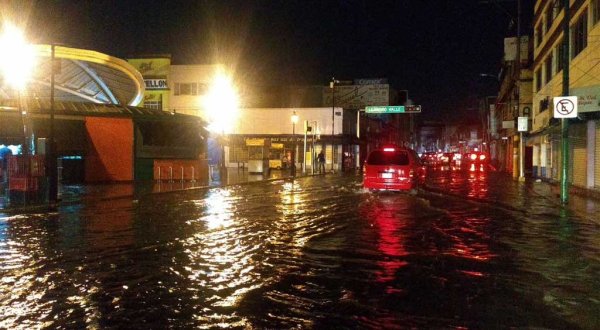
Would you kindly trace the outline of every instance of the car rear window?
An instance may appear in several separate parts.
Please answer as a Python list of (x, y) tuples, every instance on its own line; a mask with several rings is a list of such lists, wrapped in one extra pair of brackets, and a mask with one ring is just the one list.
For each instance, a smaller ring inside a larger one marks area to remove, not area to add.
[(370, 153), (370, 154), (367, 160), (367, 165), (409, 165), (409, 157), (406, 151), (386, 152), (377, 150)]

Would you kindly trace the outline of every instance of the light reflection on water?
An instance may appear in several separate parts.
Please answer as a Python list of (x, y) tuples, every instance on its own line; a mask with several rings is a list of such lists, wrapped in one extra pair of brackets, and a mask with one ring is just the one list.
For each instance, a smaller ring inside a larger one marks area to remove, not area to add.
[[(360, 178), (339, 178), (328, 176), (243, 186), (235, 186), (145, 197), (135, 203), (126, 199), (91, 200), (81, 205), (62, 208), (61, 214), (3, 218), (0, 222), (0, 328), (129, 328), (209, 328), (213, 327), (256, 328), (389, 328), (506, 327), (574, 328), (592, 324), (598, 309), (599, 290), (594, 279), (599, 267), (597, 233), (575, 221), (569, 214), (558, 215), (541, 200), (528, 201), (528, 213), (423, 193), (418, 196), (393, 193), (369, 193), (361, 190)], [(520, 189), (498, 189), (489, 173), (458, 171), (440, 171), (440, 186), (467, 197), (505, 199), (528, 196)]]

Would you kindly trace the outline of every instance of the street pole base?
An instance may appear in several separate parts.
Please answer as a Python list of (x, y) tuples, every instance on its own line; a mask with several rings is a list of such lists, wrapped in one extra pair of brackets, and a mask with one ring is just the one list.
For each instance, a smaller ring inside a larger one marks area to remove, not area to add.
[(522, 176), (518, 178), (518, 181), (521, 182), (525, 182), (525, 178), (526, 177)]

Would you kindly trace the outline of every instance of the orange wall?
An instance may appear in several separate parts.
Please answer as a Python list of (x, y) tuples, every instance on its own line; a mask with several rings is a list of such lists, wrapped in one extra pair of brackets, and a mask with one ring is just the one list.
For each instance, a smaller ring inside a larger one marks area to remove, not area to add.
[(133, 181), (133, 123), (131, 119), (123, 118), (86, 117), (86, 126), (89, 143), (87, 153), (85, 157), (85, 182)]

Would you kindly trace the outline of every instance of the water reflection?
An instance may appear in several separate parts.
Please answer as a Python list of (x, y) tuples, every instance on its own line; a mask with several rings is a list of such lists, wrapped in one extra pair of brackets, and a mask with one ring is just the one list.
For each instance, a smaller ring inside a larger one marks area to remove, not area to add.
[(405, 242), (406, 236), (404, 232), (409, 220), (408, 212), (409, 204), (407, 200), (408, 196), (382, 196), (382, 198), (368, 206), (372, 208), (370, 212), (370, 217), (377, 227), (379, 236), (378, 245), (378, 249), (383, 255), (383, 260), (378, 261), (378, 265), (381, 267), (382, 271), (377, 272), (377, 281), (382, 282), (387, 282), (395, 279), (397, 270), (408, 264), (402, 257), (405, 257), (408, 253), (405, 248)]

